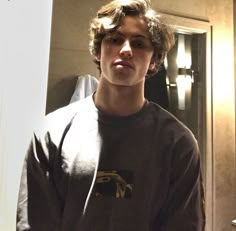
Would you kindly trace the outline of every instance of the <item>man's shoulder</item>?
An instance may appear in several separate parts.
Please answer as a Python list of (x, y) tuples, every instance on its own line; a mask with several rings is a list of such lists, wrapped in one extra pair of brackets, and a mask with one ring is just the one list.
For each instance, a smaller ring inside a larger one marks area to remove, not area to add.
[(165, 124), (166, 127), (166, 123), (172, 124), (176, 124), (178, 126), (185, 126), (179, 119), (170, 112), (163, 108), (157, 104), (153, 102), (151, 102), (149, 103), (150, 107), (150, 111), (152, 115), (156, 120), (161, 122)]
[(45, 120), (50, 121), (55, 121), (55, 119), (61, 119), (72, 118), (75, 114), (79, 112), (84, 112), (82, 111), (87, 110), (91, 107), (92, 101), (92, 96), (90, 96), (88, 97), (75, 102), (69, 104), (56, 110), (52, 112), (47, 115), (46, 114)]
[(52, 112), (45, 116), (43, 120), (42, 126), (34, 131), (34, 132), (40, 136), (47, 134), (45, 133), (50, 133), (51, 135), (56, 134), (60, 134), (60, 135), (72, 124), (75, 117), (76, 117), (79, 113), (80, 117), (85, 117), (85, 116), (90, 113), (88, 112), (94, 109), (93, 107), (94, 107), (93, 103), (92, 96), (88, 97), (80, 100), (58, 109)]
[(192, 131), (181, 121), (178, 118), (168, 111), (164, 109), (160, 106), (154, 103), (150, 103), (151, 107), (152, 114), (153, 118), (159, 125), (162, 132), (175, 139), (179, 139), (184, 138), (194, 142), (197, 140), (196, 139)]

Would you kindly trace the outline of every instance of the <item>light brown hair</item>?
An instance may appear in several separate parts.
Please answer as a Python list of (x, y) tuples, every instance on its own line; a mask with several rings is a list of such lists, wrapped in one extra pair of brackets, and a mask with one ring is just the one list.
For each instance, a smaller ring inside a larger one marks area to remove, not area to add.
[(91, 54), (94, 56), (94, 61), (97, 65), (99, 70), (101, 71), (100, 66), (100, 62), (96, 59), (100, 54), (101, 45), (102, 41), (106, 34), (115, 31), (119, 26), (121, 19), (127, 15), (132, 16), (139, 16), (143, 18), (147, 24), (148, 30), (154, 50), (153, 59), (155, 63), (155, 67), (153, 70), (149, 70), (147, 74), (149, 75), (153, 74), (157, 72), (159, 67), (163, 61), (167, 53), (173, 46), (175, 41), (174, 36), (173, 30), (169, 26), (165, 24), (160, 21), (160, 17), (157, 12), (150, 8), (150, 0), (115, 0), (103, 6), (98, 10), (96, 17), (91, 20), (89, 32), (90, 32), (90, 42), (89, 46)]

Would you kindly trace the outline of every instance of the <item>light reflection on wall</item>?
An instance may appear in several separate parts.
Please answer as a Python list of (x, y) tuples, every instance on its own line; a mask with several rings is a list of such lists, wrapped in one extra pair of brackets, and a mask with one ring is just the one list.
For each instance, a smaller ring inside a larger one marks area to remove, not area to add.
[[(233, 63), (234, 61), (234, 52), (232, 49), (232, 43), (231, 36), (232, 35), (228, 34), (228, 39), (226, 36), (223, 41), (221, 36), (219, 39), (214, 41), (213, 45), (214, 47), (214, 51), (213, 55), (215, 64), (213, 65), (215, 66), (213, 76), (214, 74), (213, 87), (213, 91), (215, 103), (217, 104), (217, 111), (222, 111), (222, 113), (224, 113), (226, 117), (230, 115), (232, 113), (226, 113), (231, 111), (232, 109), (230, 105), (234, 100), (235, 97), (234, 92), (235, 85), (234, 84), (234, 77), (233, 79), (234, 73)], [(223, 30), (222, 33), (224, 33)]]

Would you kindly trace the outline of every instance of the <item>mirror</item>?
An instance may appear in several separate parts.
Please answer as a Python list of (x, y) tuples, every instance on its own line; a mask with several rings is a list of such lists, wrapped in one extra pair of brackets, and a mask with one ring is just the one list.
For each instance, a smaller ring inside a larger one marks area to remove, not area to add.
[[(145, 85), (147, 98), (153, 100), (157, 99), (157, 102), (172, 113), (190, 128), (193, 132), (198, 140), (201, 153), (203, 180), (205, 187), (206, 198), (207, 230), (211, 230), (211, 219), (213, 199), (211, 180), (212, 180), (212, 145), (211, 123), (212, 119), (211, 106), (211, 26), (208, 22), (161, 13), (162, 18), (175, 29), (176, 35), (176, 45), (168, 55), (164, 65), (158, 75), (147, 80)], [(100, 6), (109, 1), (94, 1), (58, 1), (54, 2), (53, 11), (51, 40), (50, 59), (48, 82), (47, 103), (46, 114), (69, 103), (75, 88), (78, 77), (89, 74), (98, 78), (99, 74), (88, 50), (88, 31), (90, 18), (94, 16), (97, 10)], [(186, 55), (190, 55), (190, 64), (183, 66), (177, 62), (178, 51), (181, 41), (185, 41), (185, 50)], [(178, 76), (183, 76), (187, 80), (186, 76), (190, 76), (189, 88), (184, 88), (184, 94), (179, 91), (181, 83), (177, 81)], [(152, 94), (157, 92), (158, 95)]]

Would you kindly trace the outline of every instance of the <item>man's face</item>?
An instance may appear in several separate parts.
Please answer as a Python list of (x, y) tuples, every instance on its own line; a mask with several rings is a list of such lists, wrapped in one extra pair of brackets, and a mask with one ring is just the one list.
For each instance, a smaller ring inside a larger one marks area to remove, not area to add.
[(101, 68), (101, 78), (105, 78), (109, 83), (122, 86), (132, 86), (145, 81), (145, 77), (148, 70), (154, 68), (154, 63), (152, 59), (153, 53), (153, 47), (147, 30), (147, 26), (145, 22), (141, 17), (135, 16), (125, 16), (121, 21), (120, 25), (115, 32), (106, 35), (102, 42), (101, 47), (101, 52), (99, 57)]

